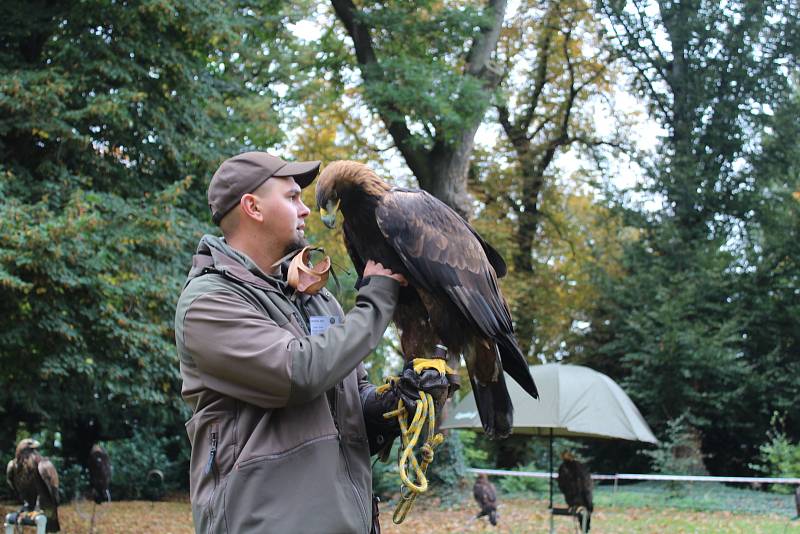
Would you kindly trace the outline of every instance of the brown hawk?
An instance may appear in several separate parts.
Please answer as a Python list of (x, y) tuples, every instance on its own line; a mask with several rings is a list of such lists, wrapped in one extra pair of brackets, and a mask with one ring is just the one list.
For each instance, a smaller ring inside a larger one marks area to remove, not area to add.
[(54, 466), (49, 460), (38, 453), (39, 442), (32, 439), (23, 439), (17, 445), (15, 457), (7, 464), (7, 481), (18, 497), (23, 503), (26, 511), (41, 509), (47, 517), (46, 532), (59, 532), (60, 528), (58, 517), (59, 487), (58, 475)]
[(98, 444), (94, 444), (89, 454), (88, 467), (90, 482), (93, 492), (93, 496), (95, 503), (100, 504), (104, 502), (110, 502), (111, 498), (109, 489), (111, 481), (112, 471), (111, 463), (108, 455), (104, 448)]
[(589, 469), (582, 463), (575, 459), (571, 452), (566, 451), (561, 454), (563, 461), (558, 470), (558, 485), (564, 496), (567, 504), (571, 511), (579, 513), (584, 509), (587, 515), (586, 522), (586, 532), (590, 530), (591, 516), (593, 509), (593, 483)]
[(486, 474), (481, 473), (478, 476), (473, 487), (473, 493), (474, 497), (481, 509), (480, 513), (476, 517), (488, 516), (489, 521), (493, 526), (497, 526), (497, 500), (495, 487), (488, 479)]

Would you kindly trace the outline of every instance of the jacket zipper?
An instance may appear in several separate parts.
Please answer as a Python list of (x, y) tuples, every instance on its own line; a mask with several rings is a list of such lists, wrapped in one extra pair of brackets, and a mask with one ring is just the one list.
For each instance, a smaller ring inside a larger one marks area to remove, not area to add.
[(206, 475), (213, 470), (214, 475), (215, 485), (216, 486), (218, 481), (217, 478), (218, 472), (215, 464), (215, 460), (218, 444), (218, 426), (214, 423), (210, 435), (210, 448), (208, 460), (203, 473)]
[(208, 512), (209, 518), (213, 521), (214, 514), (211, 505), (215, 493), (218, 485), (218, 470), (215, 464), (215, 458), (217, 453), (218, 441), (218, 424), (215, 423), (211, 425), (209, 458), (204, 469), (204, 475), (207, 475), (213, 471), (214, 481), (214, 485), (210, 493), (206, 507)]
[(368, 516), (365, 509), (361, 495), (353, 479), (346, 451), (342, 442), (342, 437), (339, 428), (338, 417), (336, 414), (336, 407), (339, 390), (339, 385), (335, 386), (334, 401), (332, 407), (332, 415), (334, 415), (334, 423), (337, 429), (337, 435), (339, 443), (340, 451), (344, 460), (345, 465), (349, 481), (356, 497), (362, 516), (366, 530), (365, 532), (369, 532), (371, 528)]

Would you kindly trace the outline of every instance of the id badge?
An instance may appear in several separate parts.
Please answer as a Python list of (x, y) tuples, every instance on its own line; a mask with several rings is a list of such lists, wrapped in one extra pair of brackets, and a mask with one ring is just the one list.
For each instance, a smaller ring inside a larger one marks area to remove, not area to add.
[(336, 324), (340, 323), (338, 316), (331, 316), (325, 315), (323, 316), (310, 316), (309, 318), (311, 335), (316, 335), (324, 333), (327, 329)]

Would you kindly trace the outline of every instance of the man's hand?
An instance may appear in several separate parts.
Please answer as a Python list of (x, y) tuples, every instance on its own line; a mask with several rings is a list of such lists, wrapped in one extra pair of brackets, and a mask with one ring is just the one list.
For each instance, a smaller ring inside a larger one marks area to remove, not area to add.
[(384, 267), (381, 263), (375, 262), (372, 260), (368, 260), (365, 266), (363, 274), (363, 279), (372, 276), (385, 276), (393, 279), (400, 283), (403, 286), (407, 286), (408, 283), (405, 277), (401, 274), (395, 273), (389, 269)]
[(440, 413), (445, 401), (455, 389), (450, 387), (450, 381), (447, 375), (441, 374), (437, 371), (432, 369), (424, 369), (419, 375), (413, 368), (413, 362), (407, 362), (396, 385), (396, 393), (403, 401), (410, 414), (414, 414), (416, 407), (416, 401), (420, 399), (419, 390), (428, 393), (433, 397), (438, 414)]

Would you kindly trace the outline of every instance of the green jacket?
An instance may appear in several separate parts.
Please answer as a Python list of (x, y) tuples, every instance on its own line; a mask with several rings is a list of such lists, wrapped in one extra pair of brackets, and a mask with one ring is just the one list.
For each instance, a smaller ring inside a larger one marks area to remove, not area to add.
[[(400, 285), (389, 277), (370, 277), (359, 291), (354, 309), (345, 316), (337, 302), (325, 288), (316, 296), (296, 294), (281, 280), (263, 274), (251, 261), (218, 238), (206, 236), (201, 240), (186, 284), (176, 307), (175, 329), (182, 381), (182, 395), (194, 412), (186, 427), (191, 444), (190, 493), (196, 532), (212, 533), (369, 533), (371, 525), (371, 473), (368, 442), (361, 400), (368, 385), (361, 361), (377, 346), (393, 314)], [(322, 334), (310, 335), (308, 319), (313, 316), (332, 318), (335, 323)]]

